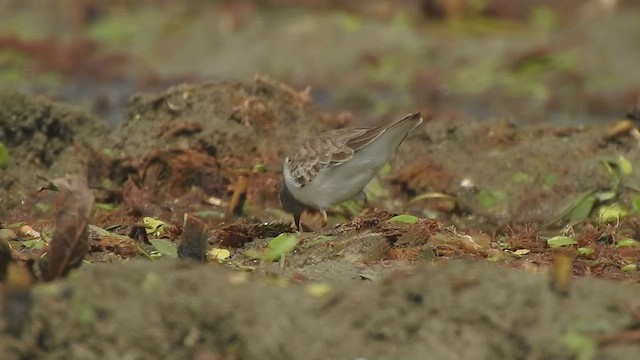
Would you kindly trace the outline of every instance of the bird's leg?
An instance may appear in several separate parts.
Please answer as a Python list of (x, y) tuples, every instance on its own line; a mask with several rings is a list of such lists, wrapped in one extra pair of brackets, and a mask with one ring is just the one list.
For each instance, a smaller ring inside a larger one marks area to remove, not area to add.
[(363, 216), (367, 214), (369, 211), (369, 206), (368, 198), (363, 188), (356, 196), (357, 201), (362, 201), (362, 208), (360, 213), (359, 216)]
[(297, 231), (302, 232), (301, 223), (300, 221), (302, 213), (295, 213), (294, 215), (293, 213), (294, 219), (295, 227)]
[(326, 227), (328, 223), (328, 216), (325, 210), (324, 209), (320, 209), (320, 212), (322, 216), (322, 228)]
[(363, 202), (362, 207), (365, 208), (369, 205), (368, 198), (363, 188), (355, 197), (356, 200), (361, 201)]

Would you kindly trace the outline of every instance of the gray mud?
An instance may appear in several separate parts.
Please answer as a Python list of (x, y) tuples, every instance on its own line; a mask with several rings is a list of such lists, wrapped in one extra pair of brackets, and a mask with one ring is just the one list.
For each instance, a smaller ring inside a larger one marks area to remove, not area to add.
[[(117, 266), (93, 265), (76, 272), (67, 280), (33, 289), (33, 318), (20, 338), (1, 337), (0, 344), (4, 359), (44, 358), (51, 359), (159, 358), (172, 359), (410, 359), (492, 359), (563, 359), (578, 358), (592, 346), (597, 348), (597, 359), (629, 359), (640, 351), (638, 343), (616, 343), (597, 346), (604, 336), (618, 334), (636, 326), (640, 292), (637, 287), (584, 278), (570, 285), (567, 297), (552, 291), (546, 276), (504, 269), (481, 263), (452, 263), (439, 267), (419, 267), (409, 274), (403, 273), (372, 283), (331, 284), (327, 294), (311, 296), (308, 285), (273, 285), (269, 279), (224, 270), (218, 267), (164, 262), (134, 262)], [(576, 338), (582, 346), (575, 347)]]

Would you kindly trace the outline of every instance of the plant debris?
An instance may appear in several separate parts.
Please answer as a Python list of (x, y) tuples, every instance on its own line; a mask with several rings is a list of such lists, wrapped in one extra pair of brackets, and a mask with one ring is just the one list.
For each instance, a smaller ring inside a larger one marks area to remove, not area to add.
[(57, 203), (61, 204), (55, 215), (55, 221), (52, 239), (48, 246), (47, 256), (36, 261), (37, 270), (36, 274), (46, 281), (52, 281), (64, 276), (72, 269), (79, 266), (89, 250), (88, 225), (93, 204), (94, 197), (83, 178), (75, 176), (57, 179), (52, 182), (60, 192)]
[(197, 261), (206, 261), (207, 257), (207, 251), (208, 241), (206, 227), (204, 223), (193, 216), (189, 214), (185, 214), (183, 228), (178, 247), (178, 257), (184, 259), (189, 259)]

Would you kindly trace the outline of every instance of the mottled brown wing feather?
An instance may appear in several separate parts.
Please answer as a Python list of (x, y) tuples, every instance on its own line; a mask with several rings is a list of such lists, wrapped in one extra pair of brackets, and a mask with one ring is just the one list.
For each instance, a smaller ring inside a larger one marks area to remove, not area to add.
[(377, 138), (385, 129), (385, 127), (369, 128), (352, 128), (340, 129), (326, 132), (314, 138), (305, 141), (298, 150), (288, 159), (288, 163), (292, 176), (299, 187), (303, 187), (308, 183), (313, 180), (322, 169), (339, 165), (351, 159), (355, 152), (363, 148)]
[(364, 148), (386, 131), (407, 121), (412, 120), (416, 121), (416, 127), (422, 120), (420, 113), (412, 113), (397, 121), (390, 124), (381, 126), (374, 128), (348, 128), (335, 130), (323, 133), (317, 137), (308, 140), (291, 156), (287, 160), (289, 169), (296, 186), (303, 187), (315, 178), (322, 169), (339, 165), (349, 160), (353, 157), (354, 153)]
[(366, 129), (366, 131), (360, 135), (350, 139), (347, 141), (346, 145), (350, 148), (355, 152), (360, 150), (368, 145), (373, 141), (379, 137), (387, 128), (386, 126), (382, 126), (376, 128)]
[(420, 113), (412, 113), (399, 120), (394, 122), (390, 124), (380, 126), (375, 128), (365, 129), (366, 131), (360, 135), (356, 136), (352, 138), (347, 141), (346, 145), (352, 149), (356, 152), (360, 150), (368, 145), (373, 141), (379, 137), (384, 132), (409, 120), (416, 120), (421, 119)]

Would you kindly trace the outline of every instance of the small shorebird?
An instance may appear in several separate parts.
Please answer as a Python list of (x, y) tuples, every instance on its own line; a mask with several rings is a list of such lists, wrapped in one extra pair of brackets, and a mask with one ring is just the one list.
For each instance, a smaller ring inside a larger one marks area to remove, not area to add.
[(358, 196), (366, 199), (363, 189), (367, 185), (390, 158), (409, 132), (423, 122), (420, 113), (412, 113), (399, 120), (386, 125), (373, 128), (345, 128), (326, 132), (307, 140), (292, 154), (284, 159), (283, 168), (283, 178), (279, 192), (280, 201), (284, 210), (293, 214), (296, 228), (301, 232), (300, 221), (301, 215), (305, 210), (312, 209), (319, 210), (323, 218), (323, 228), (327, 223), (327, 208)]

